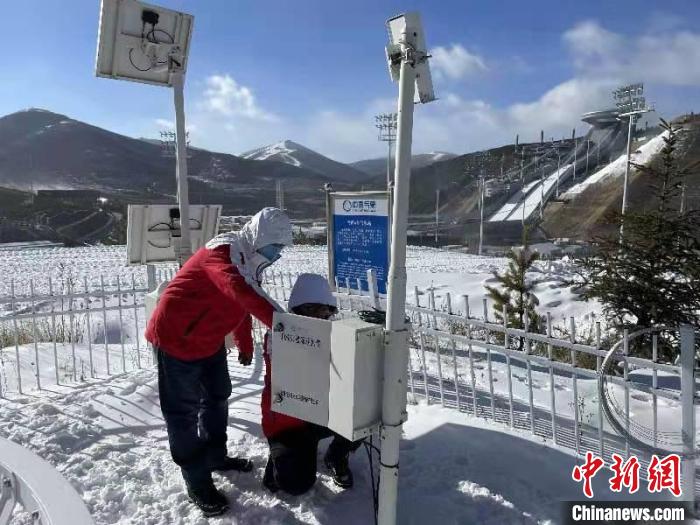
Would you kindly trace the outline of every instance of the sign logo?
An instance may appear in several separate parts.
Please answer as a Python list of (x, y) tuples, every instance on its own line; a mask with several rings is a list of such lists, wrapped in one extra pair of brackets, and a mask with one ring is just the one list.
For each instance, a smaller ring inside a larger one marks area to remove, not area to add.
[(346, 199), (343, 203), (343, 209), (347, 212), (351, 211), (352, 207), (352, 205), (351, 201)]

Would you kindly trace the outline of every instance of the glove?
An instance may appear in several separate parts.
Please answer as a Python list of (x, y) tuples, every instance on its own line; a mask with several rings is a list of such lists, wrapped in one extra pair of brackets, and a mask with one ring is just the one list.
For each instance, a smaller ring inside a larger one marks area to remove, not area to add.
[(247, 355), (239, 352), (238, 357), (238, 362), (244, 366), (248, 366), (252, 363), (252, 359), (253, 357), (251, 353)]

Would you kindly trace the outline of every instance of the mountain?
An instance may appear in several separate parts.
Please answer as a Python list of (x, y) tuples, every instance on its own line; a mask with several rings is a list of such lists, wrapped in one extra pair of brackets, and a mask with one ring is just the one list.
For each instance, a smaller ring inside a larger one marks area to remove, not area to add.
[[(110, 196), (116, 196), (128, 202), (172, 202), (175, 194), (174, 159), (164, 155), (161, 146), (153, 141), (130, 138), (47, 110), (31, 109), (0, 117), (0, 186), (28, 189), (32, 186), (36, 189), (96, 189)], [(323, 216), (324, 200), (320, 189), (326, 182), (338, 180), (315, 169), (274, 160), (251, 160), (228, 154), (212, 152), (190, 147), (188, 165), (191, 202), (196, 203), (223, 203), (225, 213), (242, 214), (254, 212), (262, 206), (275, 204), (275, 184), (277, 180), (294, 183), (285, 184), (286, 201), (292, 214)], [(348, 178), (352, 175), (365, 176), (347, 167)], [(352, 185), (334, 184), (341, 189), (354, 189)]]
[[(386, 173), (386, 168), (387, 160), (385, 156), (380, 158), (376, 158), (358, 161), (348, 164), (351, 166), (369, 175), (376, 175)], [(433, 152), (431, 153), (412, 155), (412, 168), (417, 169), (422, 168), (431, 164), (438, 162), (452, 159), (458, 156), (454, 154), (446, 152)]]
[(350, 183), (360, 183), (367, 179), (367, 174), (348, 165), (333, 160), (291, 140), (285, 140), (280, 142), (252, 150), (241, 154), (241, 158), (249, 160), (266, 161), (278, 161), (296, 167), (313, 171), (334, 181)]

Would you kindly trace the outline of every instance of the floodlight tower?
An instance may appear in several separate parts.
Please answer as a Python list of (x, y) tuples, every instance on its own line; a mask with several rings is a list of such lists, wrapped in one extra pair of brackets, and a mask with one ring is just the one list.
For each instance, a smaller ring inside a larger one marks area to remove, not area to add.
[(621, 213), (622, 217), (620, 229), (620, 241), (622, 242), (624, 230), (624, 217), (627, 205), (627, 192), (631, 162), (631, 148), (633, 129), (634, 124), (642, 114), (653, 111), (652, 107), (648, 106), (643, 95), (644, 91), (643, 83), (637, 83), (621, 87), (612, 92), (619, 112), (618, 117), (621, 120), (626, 117), (628, 121), (628, 132), (627, 149), (626, 166), (623, 184), (623, 191), (622, 208)]
[(399, 446), (406, 408), (409, 326), (406, 322), (406, 255), (414, 101), (415, 89), (422, 104), (435, 100), (428, 62), (428, 54), (419, 13), (411, 12), (387, 20), (389, 42), (386, 51), (391, 78), (399, 83), (396, 156), (391, 234), (391, 259), (388, 280), (388, 290), (385, 335), (385, 352), (382, 408), (380, 481), (378, 499), (378, 524), (383, 525), (394, 525), (396, 521), (396, 509), (398, 488)]
[(190, 223), (187, 172), (187, 141), (184, 108), (184, 83), (193, 19), (191, 15), (143, 3), (136, 0), (101, 0), (96, 67), (96, 75), (101, 77), (141, 82), (173, 88), (175, 113), (177, 198), (179, 207), (179, 217), (171, 217), (174, 225), (179, 218), (179, 230), (173, 226), (172, 235), (178, 262), (182, 265), (191, 256)]
[(391, 167), (392, 145), (396, 140), (397, 118), (397, 113), (383, 113), (375, 116), (375, 126), (378, 130), (378, 141), (388, 142), (387, 165), (387, 190), (389, 190), (391, 185)]

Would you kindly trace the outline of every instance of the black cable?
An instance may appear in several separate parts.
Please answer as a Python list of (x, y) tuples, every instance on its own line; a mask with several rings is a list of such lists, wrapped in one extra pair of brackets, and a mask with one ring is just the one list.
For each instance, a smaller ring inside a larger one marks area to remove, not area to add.
[(151, 39), (151, 35), (154, 35), (157, 33), (162, 33), (168, 36), (170, 40), (169, 44), (174, 44), (174, 38), (171, 34), (164, 30), (155, 28), (154, 25), (151, 30), (146, 35), (146, 40), (152, 43), (164, 43), (159, 41), (153, 36)]
[(149, 68), (144, 69), (137, 67), (132, 58), (132, 53), (134, 50), (134, 48), (130, 48), (128, 56), (130, 62), (132, 66), (133, 67), (139, 71), (144, 72), (148, 71), (153, 68), (152, 67), (152, 66), (147, 67)]
[[(149, 227), (148, 231), (150, 232), (155, 231), (166, 231), (176, 229), (169, 223), (161, 222)], [(163, 229), (156, 229), (157, 227), (162, 225), (167, 226), (167, 230)]]
[(375, 309), (371, 310), (362, 310), (358, 312), (358, 315), (361, 320), (369, 323), (381, 325), (385, 325), (386, 321), (386, 312)]
[(373, 436), (370, 436), (370, 443), (364, 442), (365, 448), (368, 458), (370, 473), (372, 490), (373, 506), (374, 521), (375, 525), (379, 524), (378, 523), (378, 499), (379, 479), (377, 476), (377, 482), (375, 486), (375, 481), (373, 461), (373, 449), (379, 450), (372, 444)]

